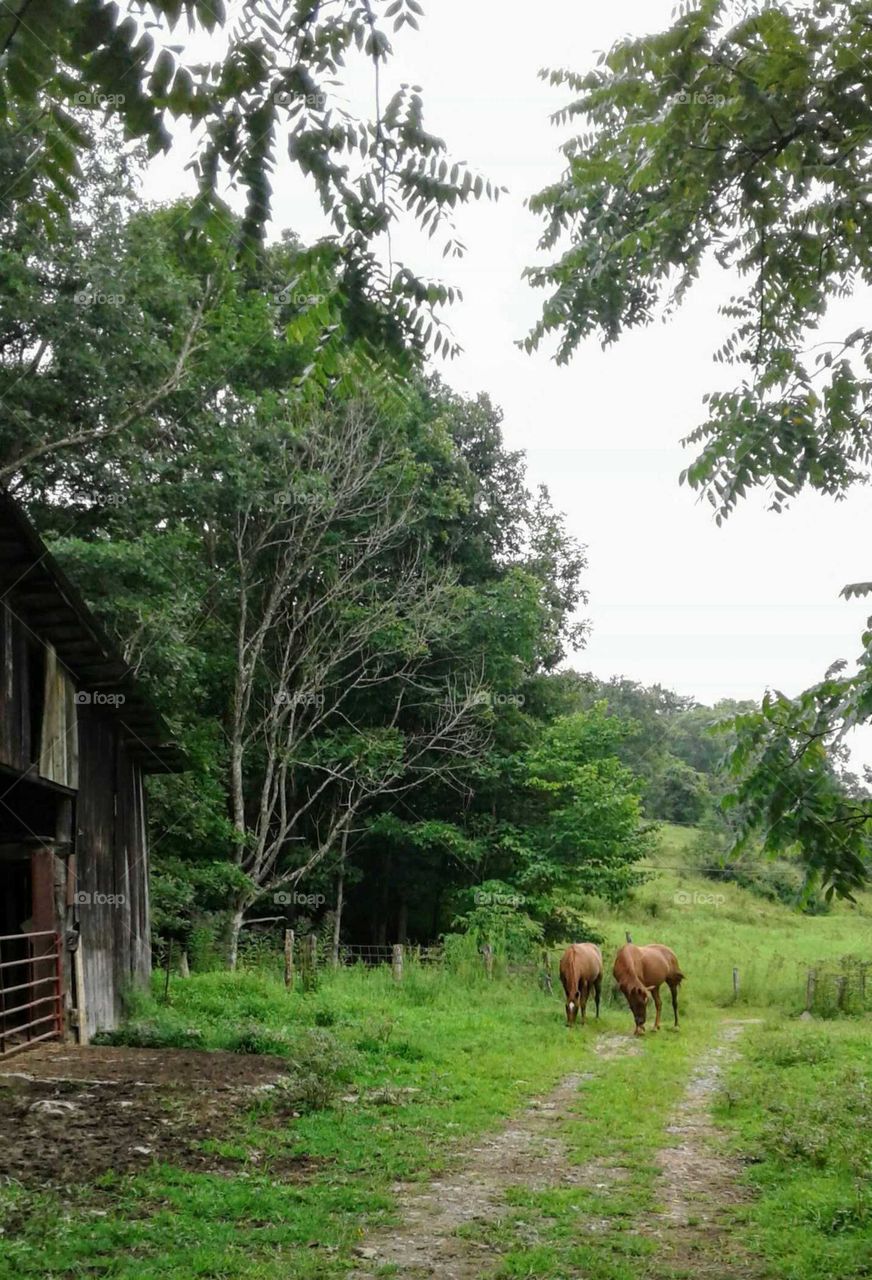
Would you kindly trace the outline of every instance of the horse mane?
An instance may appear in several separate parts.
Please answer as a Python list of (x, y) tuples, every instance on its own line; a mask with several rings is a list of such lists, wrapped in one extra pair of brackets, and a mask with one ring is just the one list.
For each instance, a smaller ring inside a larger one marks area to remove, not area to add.
[(631, 958), (630, 943), (618, 950), (614, 965), (614, 975), (620, 988), (625, 994), (630, 991), (647, 991), (643, 980)]

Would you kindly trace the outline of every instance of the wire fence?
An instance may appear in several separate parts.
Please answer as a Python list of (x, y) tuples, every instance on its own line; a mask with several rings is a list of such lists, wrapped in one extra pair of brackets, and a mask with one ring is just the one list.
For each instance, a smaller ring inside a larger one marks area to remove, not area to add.
[(807, 970), (805, 1012), (822, 1017), (831, 1017), (839, 1014), (856, 1015), (872, 1011), (872, 962), (856, 956), (847, 956), (840, 959), (836, 965), (831, 962), (820, 964)]

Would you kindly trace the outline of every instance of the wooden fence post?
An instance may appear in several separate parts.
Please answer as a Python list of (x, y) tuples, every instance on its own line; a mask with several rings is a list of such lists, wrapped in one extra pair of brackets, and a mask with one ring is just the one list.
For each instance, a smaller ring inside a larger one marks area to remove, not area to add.
[(187, 950), (183, 949), (180, 956), (179, 969), (180, 977), (185, 979), (190, 977), (190, 968)]
[(630, 932), (626, 930), (625, 935), (627, 944), (632, 944), (632, 937)]
[(489, 980), (492, 980), (494, 975), (494, 960), (493, 949), (490, 944), (485, 944), (482, 949), (486, 974)]
[(814, 1002), (816, 982), (816, 969), (810, 969), (807, 974), (806, 997), (805, 1008), (807, 1012), (811, 1012)]
[(308, 941), (310, 953), (310, 966), (314, 976), (318, 963), (318, 942), (317, 935), (313, 933), (309, 935)]
[(543, 949), (542, 955), (543, 971), (543, 988), (548, 995), (553, 994), (552, 976), (550, 966), (550, 957), (547, 949)]
[(847, 991), (847, 979), (844, 975), (835, 979), (836, 993), (836, 1000), (838, 1011), (844, 1011), (845, 1003), (845, 999)]
[(294, 931), (291, 929), (286, 929), (284, 933), (284, 980), (286, 988), (292, 989), (294, 981)]
[(733, 967), (732, 973), (733, 995), (734, 1000), (738, 999), (740, 987), (739, 970), (737, 967)]
[(392, 974), (394, 981), (401, 982), (403, 978), (404, 956), (404, 949), (402, 944), (394, 944), (392, 948)]

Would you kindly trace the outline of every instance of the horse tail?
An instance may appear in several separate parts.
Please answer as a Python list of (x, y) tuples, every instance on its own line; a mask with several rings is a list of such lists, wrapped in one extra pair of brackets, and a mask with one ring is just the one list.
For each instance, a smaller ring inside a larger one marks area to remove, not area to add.
[(681, 983), (685, 979), (685, 975), (679, 970), (677, 970), (674, 976), (674, 979), (677, 985)]

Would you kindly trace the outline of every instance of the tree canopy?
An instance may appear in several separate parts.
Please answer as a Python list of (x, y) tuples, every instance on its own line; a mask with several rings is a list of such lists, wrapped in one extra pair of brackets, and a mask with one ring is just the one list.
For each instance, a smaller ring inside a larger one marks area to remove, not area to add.
[[(251, 0), (231, 25), (221, 0), (149, 0), (127, 11), (101, 0), (21, 0), (0, 12), (0, 126), (25, 155), (4, 186), (4, 201), (30, 199), (33, 217), (53, 236), (79, 197), (87, 154), (94, 144), (94, 119), (118, 122), (128, 140), (141, 140), (150, 155), (171, 148), (173, 120), (192, 126), (199, 145), (192, 166), (199, 193), (185, 220), (190, 233), (232, 225), (236, 250), (251, 261), (260, 251), (272, 209), (272, 175), (282, 152), (316, 189), (330, 232), (307, 252), (307, 267), (332, 280), (329, 299), (321, 299), (332, 315), (311, 317), (313, 333), (343, 322), (366, 342), (371, 336), (363, 320), (377, 303), (396, 358), (409, 349), (457, 349), (434, 308), (455, 298), (455, 291), (391, 260), (389, 237), (393, 224), (408, 215), (431, 235), (442, 234), (445, 255), (460, 256), (464, 250), (453, 229), (450, 212), (460, 203), (499, 192), (488, 180), (449, 158), (444, 141), (425, 128), (421, 86), (402, 84), (390, 97), (383, 92), (380, 77), (393, 52), (389, 35), (405, 27), (416, 29), (423, 10), (417, 0), (297, 0), (286, 6)], [(350, 65), (358, 60), (372, 68), (372, 117), (358, 120), (348, 111), (342, 86)], [(197, 36), (212, 36), (215, 56), (194, 62), (173, 34), (182, 19)], [(247, 205), (241, 221), (230, 220), (218, 191), (223, 182), (244, 191)]]
[[(527, 270), (533, 284), (549, 291), (539, 321), (525, 343), (529, 350), (554, 335), (558, 360), (567, 361), (588, 335), (613, 343), (627, 330), (670, 317), (704, 272), (719, 267), (736, 277), (738, 290), (722, 310), (732, 329), (714, 359), (740, 370), (738, 385), (706, 396), (706, 417), (684, 442), (699, 451), (682, 478), (706, 493), (720, 523), (754, 487), (765, 487), (776, 512), (806, 487), (840, 498), (852, 483), (868, 479), (872, 440), (872, 329), (863, 326), (818, 340), (831, 303), (872, 283), (872, 234), (868, 198), (872, 157), (872, 23), (863, 0), (813, 0), (811, 4), (682, 2), (671, 28), (643, 38), (622, 40), (587, 74), (555, 69), (541, 74), (574, 96), (553, 118), (559, 126), (581, 125), (561, 147), (567, 165), (561, 177), (529, 201), (546, 222), (539, 247), (551, 260)], [(821, 685), (796, 699), (768, 697), (759, 715), (738, 718), (739, 744), (733, 763), (746, 817), (775, 850), (791, 835), (829, 886), (848, 894), (866, 873), (872, 824), (868, 801), (847, 794), (824, 747), (872, 713), (868, 633), (856, 677), (831, 671)], [(869, 590), (869, 584), (854, 584), (847, 593)]]

